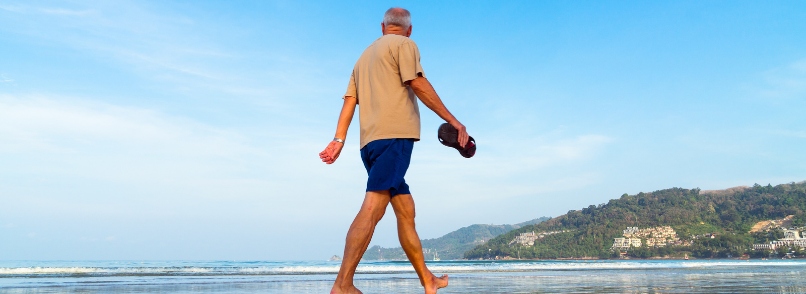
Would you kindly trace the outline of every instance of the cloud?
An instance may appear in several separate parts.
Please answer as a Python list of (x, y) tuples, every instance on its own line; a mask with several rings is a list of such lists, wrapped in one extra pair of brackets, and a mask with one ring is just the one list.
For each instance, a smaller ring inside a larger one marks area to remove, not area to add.
[[(198, 197), (245, 197), (270, 189), (273, 181), (266, 179), (266, 166), (283, 165), (286, 158), (270, 155), (285, 146), (267, 146), (262, 142), (255, 142), (250, 135), (237, 130), (214, 127), (186, 118), (174, 116), (148, 109), (119, 106), (62, 97), (28, 96), (23, 97), (0, 95), (0, 158), (6, 158), (6, 166), (15, 166), (15, 174), (46, 178), (76, 178), (98, 183), (115, 183), (139, 186), (145, 184), (152, 189), (179, 189), (187, 192), (188, 197), (194, 192), (203, 193)], [(59, 205), (72, 206), (71, 201), (52, 199), (47, 201), (31, 200), (30, 205), (47, 206), (57, 210)], [(89, 210), (102, 211), (112, 209), (102, 203), (92, 202), (72, 207), (78, 211)], [(272, 140), (271, 134), (262, 134), (262, 140)], [(262, 176), (255, 178), (255, 171)]]
[(44, 9), (40, 9), (40, 11), (46, 14), (58, 15), (77, 16), (82, 16), (94, 13), (96, 13), (96, 11), (92, 10), (74, 10), (62, 8), (42, 8)]
[[(329, 171), (316, 164), (317, 145), (311, 138), (325, 135), (311, 136), (305, 128), (288, 124), (272, 126), (270, 130), (246, 128), (225, 128), (209, 125), (190, 118), (173, 115), (151, 109), (116, 105), (56, 95), (36, 95), (20, 96), (0, 94), (0, 160), (4, 162), (0, 178), (16, 180), (0, 180), (0, 190), (4, 191), (0, 214), (26, 216), (30, 214), (57, 216), (146, 216), (165, 217), (206, 216), (212, 213), (237, 217), (254, 216), (267, 219), (284, 217), (290, 219), (311, 217), (318, 209), (327, 210), (331, 207), (314, 208), (319, 204), (304, 206), (305, 198), (286, 196), (298, 194), (301, 183), (307, 183), (311, 177), (321, 177)], [(329, 179), (322, 187), (311, 187), (312, 191), (326, 191), (337, 180)]]
[(16, 12), (18, 13), (23, 11), (23, 8), (18, 6), (12, 6), (4, 5), (0, 5), (0, 9), (12, 12)]
[(801, 138), (806, 138), (806, 131), (801, 131), (781, 130), (773, 130), (775, 131), (770, 131), (770, 133), (783, 136)]
[(7, 83), (14, 82), (14, 80), (9, 78), (4, 75), (6, 74), (0, 74), (0, 83)]
[(62, 16), (84, 16), (98, 12), (96, 10), (88, 9), (81, 10), (71, 9), (59, 7), (50, 7), (46, 8), (40, 7), (36, 7), (25, 5), (10, 6), (8, 5), (0, 5), (0, 9), (12, 12), (18, 13), (31, 14), (31, 13), (38, 14), (55, 15)]
[(252, 154), (261, 152), (237, 142), (242, 139), (234, 132), (205, 125), (186, 119), (170, 117), (152, 110), (73, 100), (71, 104), (39, 96), (14, 97), (0, 94), (0, 151), (8, 152), (33, 149), (71, 153), (77, 151), (72, 148), (78, 142), (116, 142), (136, 147), (158, 148), (158, 152), (180, 153), (184, 155), (202, 155), (225, 156), (248, 153)]
[(230, 89), (255, 88), (254, 85), (237, 84), (250, 75), (244, 75), (240, 69), (233, 69), (233, 65), (241, 56), (228, 50), (227, 44), (219, 42), (217, 36), (210, 36), (199, 32), (220, 31), (229, 31), (234, 34), (243, 29), (228, 27), (223, 24), (218, 24), (214, 27), (206, 22), (198, 22), (184, 15), (171, 14), (164, 11), (156, 12), (134, 2), (115, 3), (111, 5), (100, 2), (85, 10), (51, 10), (55, 13), (72, 13), (90, 16), (80, 20), (57, 20), (48, 30), (62, 31), (63, 36), (51, 34), (44, 38), (55, 38), (69, 46), (103, 55), (111, 56), (153, 78), (165, 80), (171, 83), (178, 82), (204, 88), (217, 88)]
[(806, 93), (806, 59), (802, 59), (785, 66), (773, 69), (768, 71), (763, 74), (763, 79), (765, 84), (760, 91), (760, 95), (765, 98), (778, 99), (784, 99), (803, 98)]
[[(486, 138), (483, 143), (479, 143), (480, 154), (474, 159), (486, 167), (482, 170), (478, 170), (473, 172), (498, 177), (505, 177), (515, 174), (521, 174), (526, 171), (542, 169), (547, 167), (563, 165), (588, 159), (600, 152), (603, 147), (612, 142), (613, 138), (604, 135), (594, 134), (578, 135), (571, 138), (558, 138), (562, 134), (548, 134), (543, 136), (529, 137), (518, 137), (517, 133), (503, 131), (493, 133), (491, 137)], [(444, 161), (437, 158), (432, 158), (428, 161), (437, 162)]]
[[(119, 1), (114, 3), (97, 2), (90, 4), (75, 3), (76, 6), (86, 6), (78, 9), (55, 7), (17, 6), (1, 6), (4, 10), (26, 14), (40, 14), (19, 18), (15, 23), (15, 28), (4, 28), (14, 31), (65, 44), (76, 49), (92, 51), (104, 55), (110, 55), (141, 69), (166, 70), (174, 73), (208, 79), (220, 79), (215, 72), (198, 59), (214, 57), (229, 59), (232, 55), (221, 51), (214, 42), (207, 42), (208, 38), (199, 36), (197, 32), (201, 25), (183, 16), (168, 15), (153, 12), (134, 2)], [(64, 18), (59, 16), (82, 16), (82, 18)]]
[(530, 137), (521, 137), (509, 128), (479, 135), (479, 148), (475, 157), (471, 159), (463, 159), (454, 151), (440, 146), (435, 150), (418, 150), (414, 155), (413, 164), (410, 169), (412, 181), (423, 184), (421, 189), (428, 191), (442, 191), (437, 194), (455, 201), (472, 202), (507, 198), (525, 195), (534, 195), (578, 189), (600, 182), (603, 177), (597, 171), (583, 168), (588, 161), (595, 159), (614, 139), (608, 136), (597, 134), (574, 135), (570, 136), (561, 131)]
[[(252, 45), (242, 46), (249, 36), (265, 32), (255, 32), (253, 27), (245, 27), (212, 20), (198, 21), (192, 11), (172, 11), (161, 5), (145, 5), (138, 1), (84, 2), (70, 3), (68, 7), (44, 7), (34, 6), (6, 7), (19, 13), (0, 19), (0, 30), (79, 53), (82, 57), (100, 62), (146, 79), (148, 84), (159, 91), (176, 93), (200, 99), (239, 101), (282, 112), (294, 107), (287, 97), (292, 96), (304, 102), (310, 97), (319, 97), (325, 88), (337, 86), (342, 89), (343, 77), (336, 78), (323, 74), (323, 65), (319, 62), (312, 62), (309, 56), (301, 52), (290, 52), (281, 47), (262, 47), (257, 51), (250, 49)], [(298, 40), (298, 36), (287, 35), (280, 28), (271, 42), (279, 44), (292, 44)]]

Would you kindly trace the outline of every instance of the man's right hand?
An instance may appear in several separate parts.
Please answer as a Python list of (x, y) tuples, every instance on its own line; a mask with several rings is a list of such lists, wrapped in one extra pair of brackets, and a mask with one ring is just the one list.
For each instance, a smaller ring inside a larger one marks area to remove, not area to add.
[(466, 127), (457, 120), (455, 120), (449, 123), (458, 130), (458, 137), (457, 139), (460, 144), (464, 149), (469, 140), (469, 136), (466, 130)]
[(328, 164), (334, 163), (339, 156), (344, 144), (336, 141), (331, 141), (325, 149), (325, 150), (320, 153), (320, 158), (324, 162)]

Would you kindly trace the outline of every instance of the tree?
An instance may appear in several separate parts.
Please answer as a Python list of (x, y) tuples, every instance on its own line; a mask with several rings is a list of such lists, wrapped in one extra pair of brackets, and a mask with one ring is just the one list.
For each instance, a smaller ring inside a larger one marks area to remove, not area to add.
[(776, 251), (779, 257), (785, 257), (787, 253), (789, 253), (790, 250), (789, 247), (785, 246), (779, 246)]

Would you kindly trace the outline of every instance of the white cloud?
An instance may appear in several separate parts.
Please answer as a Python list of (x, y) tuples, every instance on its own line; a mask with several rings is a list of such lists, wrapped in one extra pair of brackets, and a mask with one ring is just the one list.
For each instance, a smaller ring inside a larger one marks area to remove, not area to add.
[(785, 136), (791, 137), (802, 138), (806, 138), (806, 131), (801, 131), (781, 130), (774, 130), (768, 132), (770, 133)]
[[(19, 14), (0, 21), (0, 31), (10, 32), (78, 52), (88, 59), (93, 59), (135, 74), (146, 80), (150, 87), (198, 98), (224, 99), (242, 101), (272, 109), (288, 108), (288, 96), (303, 98), (310, 95), (320, 95), (325, 83), (337, 83), (341, 89), (344, 77), (334, 78), (322, 75), (322, 64), (312, 61), (301, 53), (278, 52), (274, 49), (266, 48), (257, 51), (244, 51), (243, 46), (233, 46), (232, 35), (253, 36), (252, 28), (208, 21), (198, 21), (180, 11), (172, 12), (157, 5), (149, 6), (137, 1), (93, 2), (78, 2), (66, 4), (70, 8), (56, 7), (21, 6), (12, 9)], [(274, 43), (288, 43), (282, 36), (278, 36)]]
[(44, 8), (39, 10), (42, 12), (48, 14), (57, 15), (78, 16), (82, 16), (94, 13), (96, 13), (96, 11), (92, 10), (76, 10), (61, 8)]
[(6, 5), (0, 5), (0, 9), (16, 13), (35, 14), (57, 15), (60, 16), (83, 16), (95, 13), (97, 13), (97, 11), (90, 9), (79, 10), (75, 9), (71, 9), (60, 7), (35, 7), (28, 5), (18, 5), (14, 6)]
[[(31, 214), (55, 216), (164, 217), (205, 216), (212, 212), (231, 217), (255, 216), (265, 218), (309, 219), (319, 211), (333, 209), (316, 203), (306, 206), (307, 198), (287, 196), (298, 194), (300, 185), (309, 183), (311, 177), (321, 177), (330, 171), (316, 161), (319, 144), (313, 143), (307, 129), (291, 125), (278, 125), (268, 129), (254, 130), (216, 127), (191, 119), (142, 108), (113, 105), (60, 96), (17, 96), (0, 94), (0, 158), (4, 163), (0, 169), (1, 213), (10, 216), (26, 217)], [(320, 195), (336, 182), (338, 177), (329, 177), (322, 184), (308, 188)]]
[[(545, 136), (531, 137), (519, 137), (518, 132), (505, 131), (496, 133), (479, 143), (479, 151), (473, 160), (485, 168), (473, 172), (498, 177), (504, 177), (514, 174), (520, 174), (526, 171), (542, 169), (548, 167), (567, 164), (588, 159), (600, 152), (603, 147), (614, 140), (610, 137), (594, 134), (580, 135), (570, 138), (557, 138), (558, 135), (550, 134)], [(427, 158), (428, 161), (443, 164), (447, 161), (456, 161), (456, 158)]]
[(596, 158), (613, 139), (607, 136), (594, 134), (580, 135), (568, 137), (562, 132), (553, 133), (535, 137), (519, 137), (518, 131), (507, 130), (491, 133), (477, 135), (485, 140), (478, 142), (479, 149), (472, 159), (464, 159), (454, 150), (440, 146), (435, 150), (418, 150), (412, 159), (411, 176), (412, 181), (422, 184), (421, 191), (439, 191), (438, 195), (450, 201), (472, 202), (539, 194), (579, 189), (600, 182), (603, 176), (596, 171), (588, 168), (577, 168)]
[(9, 78), (4, 75), (6, 74), (0, 74), (0, 83), (7, 83), (14, 82), (14, 80)]
[(8, 152), (34, 149), (64, 152), (75, 152), (75, 142), (90, 142), (109, 141), (129, 145), (134, 149), (146, 147), (158, 152), (166, 152), (186, 155), (190, 154), (201, 155), (228, 156), (247, 153), (254, 154), (262, 152), (238, 142), (243, 139), (237, 133), (200, 124), (186, 119), (170, 117), (151, 110), (80, 101), (66, 103), (40, 96), (31, 96), (19, 98), (0, 94), (0, 151)]
[(768, 71), (763, 74), (765, 85), (760, 92), (761, 96), (765, 98), (784, 99), (803, 98), (806, 94), (806, 59), (802, 59), (785, 66), (773, 69)]
[[(174, 73), (208, 79), (220, 79), (216, 71), (198, 59), (214, 57), (227, 58), (233, 55), (221, 51), (214, 42), (204, 41), (209, 39), (198, 35), (200, 24), (181, 16), (159, 14), (144, 8), (136, 2), (116, 1), (117, 2), (71, 3), (82, 8), (72, 9), (59, 7), (5, 6), (3, 10), (28, 14), (41, 14), (21, 18), (16, 24), (17, 29), (11, 28), (6, 29), (62, 43), (73, 48), (115, 57), (138, 68), (154, 70), (166, 70)], [(65, 18), (59, 16), (83, 16), (80, 18)]]
[(1, 9), (12, 12), (22, 12), (23, 10), (23, 8), (16, 6), (0, 5), (0, 9)]
[[(42, 96), (24, 97), (0, 95), (0, 158), (6, 158), (5, 168), (14, 168), (15, 174), (47, 179), (77, 178), (102, 184), (118, 183), (125, 186), (134, 185), (166, 190), (181, 190), (186, 197), (225, 197), (231, 199), (256, 195), (271, 188), (274, 182), (267, 175), (275, 172), (263, 170), (270, 166), (282, 166), (287, 159), (270, 153), (285, 146), (265, 146), (265, 142), (255, 142), (238, 130), (213, 127), (190, 119), (172, 116), (152, 110), (111, 105), (61, 97), (57, 99)], [(74, 203), (61, 197), (57, 199), (17, 199), (32, 206), (47, 207), (57, 210), (68, 207), (77, 211), (114, 211), (121, 207), (109, 206), (102, 202)], [(262, 134), (263, 138), (271, 140), (271, 134)], [(174, 200), (185, 199), (177, 195)]]

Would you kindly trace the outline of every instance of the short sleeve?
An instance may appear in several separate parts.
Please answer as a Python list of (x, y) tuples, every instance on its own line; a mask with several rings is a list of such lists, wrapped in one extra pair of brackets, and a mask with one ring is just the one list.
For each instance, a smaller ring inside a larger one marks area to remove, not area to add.
[(401, 80), (401, 82), (405, 83), (421, 76), (425, 76), (420, 63), (420, 54), (417, 46), (412, 40), (407, 40), (401, 44), (398, 51), (398, 63)]
[(345, 94), (342, 98), (349, 97), (347, 96), (358, 98), (357, 95), (355, 77), (355, 70), (351, 75), (347, 90)]

